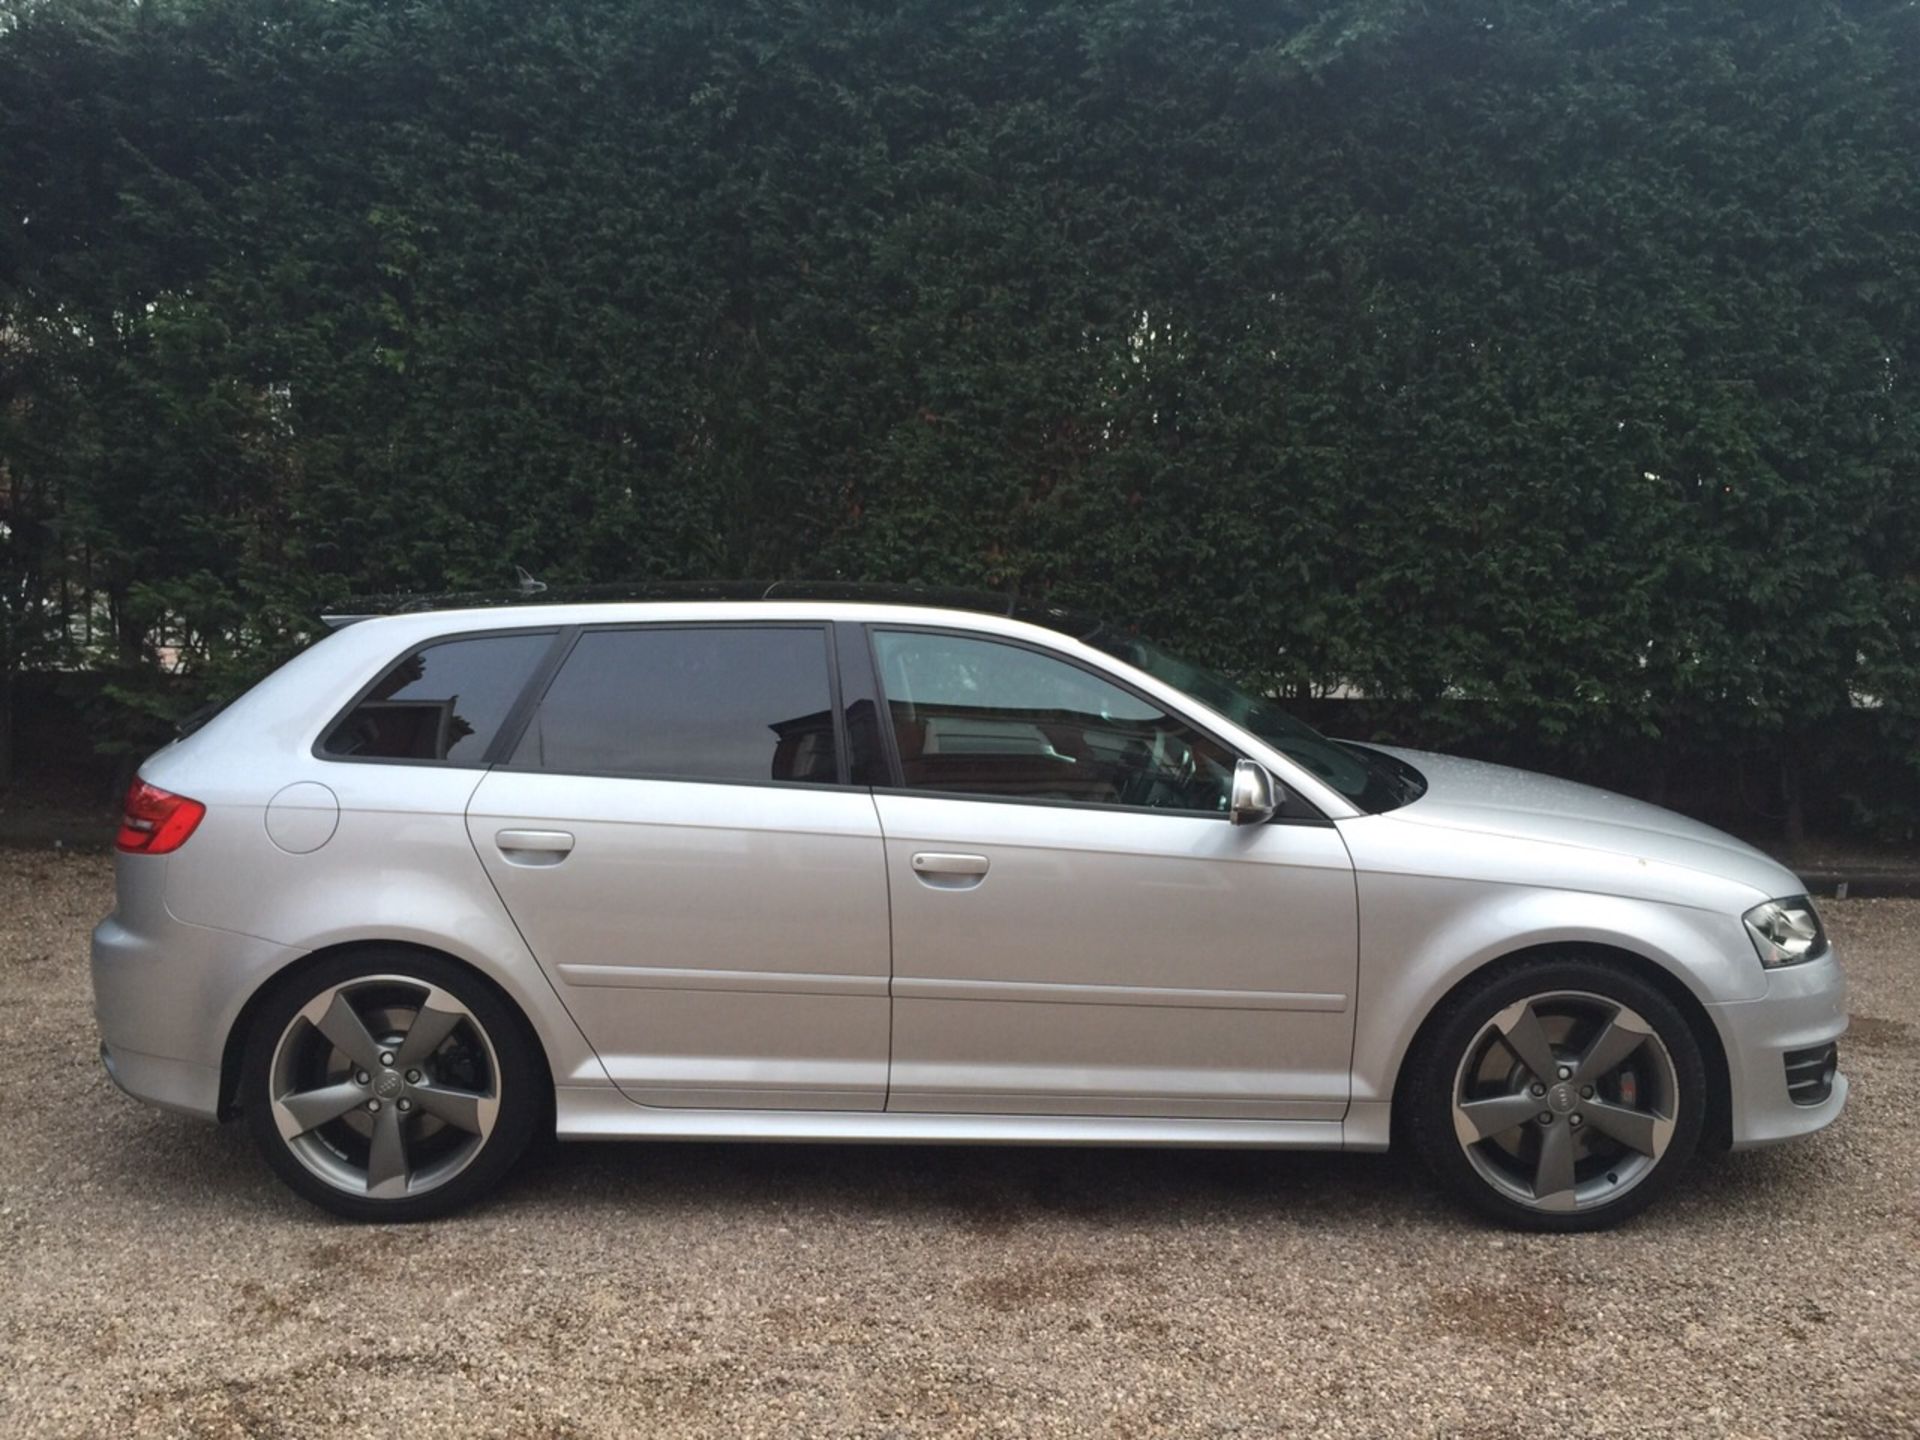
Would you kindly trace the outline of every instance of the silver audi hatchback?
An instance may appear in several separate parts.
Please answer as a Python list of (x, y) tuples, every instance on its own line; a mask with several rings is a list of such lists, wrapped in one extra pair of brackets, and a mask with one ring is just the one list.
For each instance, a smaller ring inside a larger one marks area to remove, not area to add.
[(1646, 803), (1509, 768), (1324, 738), (1260, 698), (1116, 629), (951, 607), (797, 600), (517, 606), (408, 613), (346, 624), (140, 768), (118, 837), (117, 907), (93, 934), (93, 976), (105, 1067), (129, 1095), (198, 1117), (243, 1119), (270, 1166), (307, 1199), (354, 1219), (407, 1220), (445, 1212), (495, 1185), (535, 1137), (1416, 1149), (1448, 1190), (1504, 1222), (1542, 1230), (1596, 1229), (1633, 1215), (1671, 1187), (1702, 1146), (1754, 1147), (1819, 1130), (1845, 1103), (1835, 1044), (1847, 1024), (1844, 980), (1815, 909), (1790, 871), (1738, 840)]

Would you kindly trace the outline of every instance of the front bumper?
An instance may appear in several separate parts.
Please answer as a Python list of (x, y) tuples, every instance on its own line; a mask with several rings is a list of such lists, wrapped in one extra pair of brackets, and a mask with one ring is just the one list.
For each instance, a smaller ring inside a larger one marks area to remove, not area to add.
[(1816, 1105), (1799, 1105), (1789, 1096), (1786, 1054), (1825, 1045), (1840, 1038), (1848, 1024), (1846, 980), (1832, 949), (1819, 960), (1767, 971), (1767, 991), (1761, 998), (1708, 1005), (1727, 1053), (1731, 1091), (1732, 1148), (1741, 1149), (1775, 1143), (1820, 1130), (1838, 1117), (1849, 1091), (1845, 1074), (1835, 1075), (1830, 1093)]
[(302, 952), (248, 935), (180, 922), (164, 908), (164, 857), (119, 856), (115, 911), (92, 932), (91, 962), (95, 1014), (100, 1034), (102, 1060), (115, 1084), (131, 1096), (169, 1110), (208, 1119), (218, 1117), (225, 1042), (248, 995)]

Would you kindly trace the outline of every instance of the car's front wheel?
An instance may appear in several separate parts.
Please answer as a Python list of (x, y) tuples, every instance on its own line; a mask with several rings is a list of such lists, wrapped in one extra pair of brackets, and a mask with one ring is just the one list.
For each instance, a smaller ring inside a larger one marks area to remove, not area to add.
[(1622, 963), (1580, 955), (1529, 958), (1491, 973), (1448, 1000), (1411, 1058), (1402, 1100), (1406, 1127), (1433, 1170), (1454, 1193), (1505, 1223), (1533, 1229), (1569, 1231), (1605, 1228), (1641, 1211), (1675, 1183), (1697, 1147), (1706, 1114), (1708, 1084), (1700, 1045), (1686, 1019), (1666, 995)]
[(295, 1191), (328, 1210), (354, 1219), (394, 1221), (425, 1219), (463, 1205), (496, 1183), (526, 1148), (542, 1110), (538, 1067), (518, 1019), (493, 991), (464, 969), (442, 958), (397, 948), (336, 957), (302, 972), (271, 994), (254, 1019), (243, 1062), (240, 1097), (252, 1136), (271, 1166)]

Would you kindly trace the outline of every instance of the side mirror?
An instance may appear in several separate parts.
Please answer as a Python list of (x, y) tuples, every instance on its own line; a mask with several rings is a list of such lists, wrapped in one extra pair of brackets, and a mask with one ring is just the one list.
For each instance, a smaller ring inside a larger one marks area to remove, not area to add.
[(1243, 758), (1237, 762), (1234, 772), (1230, 799), (1229, 818), (1233, 825), (1261, 824), (1271, 819), (1284, 799), (1283, 791), (1270, 772), (1258, 762)]

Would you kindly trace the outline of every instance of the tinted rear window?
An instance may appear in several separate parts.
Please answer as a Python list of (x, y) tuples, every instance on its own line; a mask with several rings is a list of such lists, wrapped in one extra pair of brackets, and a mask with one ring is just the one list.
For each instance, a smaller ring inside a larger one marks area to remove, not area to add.
[(825, 632), (818, 628), (709, 628), (592, 631), (582, 635), (556, 677), (513, 756), (515, 765), (562, 771), (698, 780), (833, 783), (839, 778)]
[(321, 749), (330, 756), (479, 765), (534, 667), (552, 641), (552, 631), (440, 641), (415, 651), (391, 669), (329, 733)]

